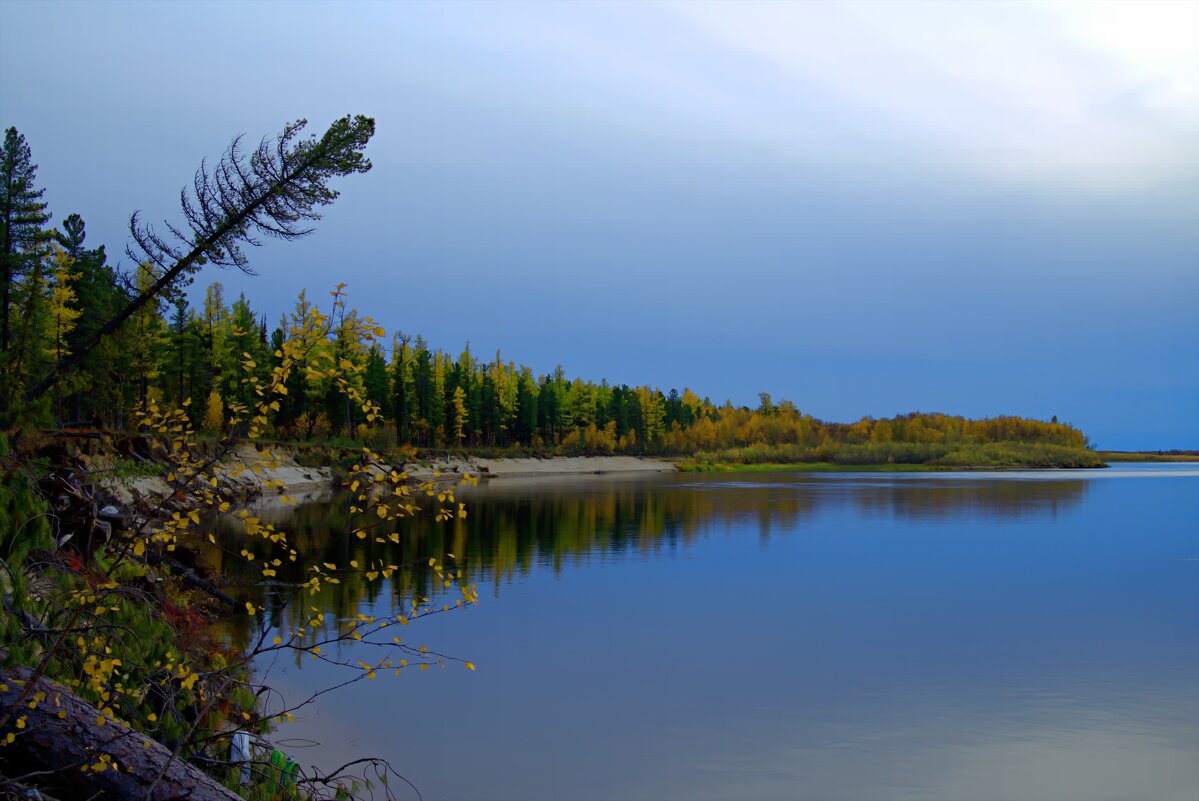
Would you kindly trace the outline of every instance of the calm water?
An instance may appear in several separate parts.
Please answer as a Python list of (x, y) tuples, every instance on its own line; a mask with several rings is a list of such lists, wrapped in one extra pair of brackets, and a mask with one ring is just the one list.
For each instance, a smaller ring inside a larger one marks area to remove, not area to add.
[[(405, 638), (476, 662), (478, 673), (453, 668), (359, 683), (325, 699), (277, 735), (301, 762), (330, 768), (364, 754), (383, 755), (432, 799), (1199, 799), (1199, 468), (1194, 465), (1123, 465), (1104, 471), (1003, 474), (738, 474), (497, 481), (469, 493), (470, 518), (452, 525), (411, 525), (389, 561), (452, 551), (480, 588), (481, 606), (406, 628)], [(320, 504), (301, 507), (287, 524), (294, 537), (340, 562), (381, 553), (377, 544), (326, 541), (337, 514)], [(319, 600), (334, 614), (389, 613), (397, 597), (424, 591), (423, 576), (410, 574), (368, 596), (361, 586), (345, 585)], [(291, 695), (333, 683), (344, 674), (307, 662), (273, 665), (270, 684)]]

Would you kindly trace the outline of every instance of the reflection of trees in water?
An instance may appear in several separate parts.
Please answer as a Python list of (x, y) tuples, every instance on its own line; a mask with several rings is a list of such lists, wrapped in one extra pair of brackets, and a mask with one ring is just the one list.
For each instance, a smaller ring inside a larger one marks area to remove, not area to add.
[(980, 479), (909, 481), (854, 487), (850, 495), (856, 508), (867, 514), (887, 516), (918, 521), (971, 517), (1010, 519), (1027, 516), (1054, 516), (1079, 504), (1089, 486), (1087, 480), (1008, 480)]
[[(470, 510), (467, 518), (440, 524), (425, 514), (363, 539), (345, 535), (345, 504), (337, 501), (262, 511), (262, 516), (287, 531), (290, 543), (309, 560), (366, 566), (377, 562), (410, 566), (389, 580), (366, 583), (349, 574), (340, 584), (323, 585), (317, 596), (304, 598), (303, 608), (314, 606), (343, 618), (357, 614), (365, 606), (397, 612), (414, 597), (437, 598), (439, 591), (426, 567), (426, 558), (452, 553), (466, 583), (495, 579), (496, 586), (542, 567), (557, 572), (567, 565), (635, 558), (642, 559), (689, 544), (710, 533), (756, 530), (761, 538), (794, 530), (822, 510), (849, 509), (868, 516), (890, 516), (917, 521), (942, 521), (970, 517), (1009, 518), (1050, 515), (1079, 504), (1087, 488), (1086, 480), (920, 479), (768, 476), (731, 481), (705, 479), (652, 482), (593, 479), (583, 482), (502, 482), (460, 494)], [(213, 550), (213, 563), (246, 580), (249, 597), (284, 615), (260, 583), (260, 574), (238, 558), (221, 565), (221, 552)], [(235, 553), (247, 545), (234, 520), (215, 523), (220, 542)], [(277, 579), (298, 584), (306, 579), (305, 564), (284, 560)], [(398, 532), (399, 543), (376, 541), (375, 536)], [(253, 547), (270, 559), (264, 542)]]

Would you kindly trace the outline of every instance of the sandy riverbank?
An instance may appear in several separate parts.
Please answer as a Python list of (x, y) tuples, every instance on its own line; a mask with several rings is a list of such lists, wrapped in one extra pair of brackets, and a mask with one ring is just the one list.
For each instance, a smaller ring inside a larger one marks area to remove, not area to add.
[[(328, 467), (308, 467), (298, 464), (292, 452), (285, 448), (277, 448), (264, 455), (251, 444), (244, 444), (237, 447), (220, 462), (222, 470), (220, 479), (225, 496), (235, 499), (245, 499), (280, 493), (293, 496), (326, 491), (333, 486), (333, 470)], [(165, 501), (173, 492), (163, 476), (147, 476), (130, 479), (100, 478), (97, 482), (121, 504), (127, 506), (136, 502), (153, 505)]]
[[(396, 466), (414, 481), (449, 480), (468, 475), (489, 479), (522, 478), (548, 476), (579, 476), (612, 474), (676, 472), (677, 467), (669, 461), (629, 456), (593, 456), (589, 457), (499, 458), (452, 457)], [(334, 487), (333, 469), (327, 467), (308, 467), (299, 465), (289, 448), (276, 447), (267, 459), (250, 444), (240, 446), (222, 461), (222, 482), (232, 497), (244, 499), (281, 494), (296, 496), (326, 493)], [(165, 500), (172, 493), (166, 481), (159, 477), (139, 477), (134, 479), (102, 481), (106, 488), (125, 506), (135, 502), (154, 504)]]

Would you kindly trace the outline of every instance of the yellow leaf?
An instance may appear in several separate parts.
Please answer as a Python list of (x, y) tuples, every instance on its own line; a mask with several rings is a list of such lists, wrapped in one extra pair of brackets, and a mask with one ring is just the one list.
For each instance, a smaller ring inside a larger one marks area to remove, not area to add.
[(246, 602), (245, 604), (248, 614), (253, 615), (257, 612), (256, 611), (254, 605), (250, 602)]
[(475, 671), (476, 669), (475, 665), (471, 662), (468, 661), (464, 663), (465, 668), (472, 671)]

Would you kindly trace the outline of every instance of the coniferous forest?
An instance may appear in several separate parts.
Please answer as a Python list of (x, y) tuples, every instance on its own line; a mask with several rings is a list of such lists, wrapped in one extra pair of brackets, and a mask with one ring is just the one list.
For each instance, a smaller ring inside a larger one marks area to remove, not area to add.
[[(0, 333), (0, 421), (5, 425), (126, 430), (146, 401), (183, 408), (196, 430), (217, 433), (233, 405), (249, 404), (248, 387), (270, 375), (290, 338), (315, 336), (306, 322), (316, 313), (329, 321), (304, 348), (306, 364), (291, 373), (287, 392), (266, 435), (281, 441), (359, 444), (377, 448), (453, 449), (514, 454), (649, 454), (683, 458), (694, 465), (788, 463), (1086, 466), (1101, 464), (1082, 432), (1071, 425), (1007, 416), (974, 421), (953, 415), (916, 413), (845, 423), (826, 422), (802, 412), (798, 404), (762, 393), (756, 409), (715, 402), (688, 388), (664, 390), (649, 383), (633, 387), (567, 375), (561, 366), (545, 375), (496, 354), (473, 354), (468, 344), (456, 357), (413, 334), (387, 334), (351, 305), (346, 292), (300, 291), (290, 313), (270, 322), (245, 295), (229, 299), (219, 282), (209, 283), (202, 300), (190, 298), (176, 287), (150, 292), (163, 281), (166, 262), (151, 257), (130, 266), (114, 266), (103, 245), (92, 246), (82, 216), (71, 212), (55, 227), (28, 142), (10, 127), (0, 155), (0, 212), (3, 228), (3, 318)], [(377, 407), (384, 422), (372, 420), (347, 398), (339, 381), (353, 381), (357, 392)], [(102, 329), (136, 298), (146, 300), (102, 338)]]

